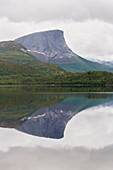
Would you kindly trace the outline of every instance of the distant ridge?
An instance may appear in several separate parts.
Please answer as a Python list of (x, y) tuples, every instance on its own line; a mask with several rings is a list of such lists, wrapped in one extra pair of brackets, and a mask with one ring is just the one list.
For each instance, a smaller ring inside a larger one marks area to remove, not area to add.
[(64, 36), (64, 32), (61, 30), (49, 30), (51, 31), (46, 31), (34, 33), (32, 34), (26, 35), (15, 40), (25, 46), (28, 50), (30, 52), (42, 61), (59, 65), (59, 66), (68, 71), (75, 72), (95, 71), (106, 71), (113, 72), (113, 68), (100, 64), (99, 63), (90, 61), (83, 58), (74, 53), (67, 45)]

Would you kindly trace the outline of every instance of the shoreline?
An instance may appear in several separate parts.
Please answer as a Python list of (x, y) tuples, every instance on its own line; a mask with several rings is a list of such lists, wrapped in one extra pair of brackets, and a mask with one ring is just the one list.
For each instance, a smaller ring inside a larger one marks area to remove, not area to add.
[(85, 88), (113, 88), (113, 85), (109, 85), (101, 86), (97, 85), (99, 86), (95, 86), (88, 84), (86, 85), (82, 84), (84, 85), (80, 84), (70, 84), (72, 85), (66, 84), (65, 85), (59, 84), (43, 84), (29, 85), (15, 85), (11, 84), (13, 85), (9, 85), (5, 84), (7, 85), (0, 85), (0, 87), (76, 87), (80, 88), (78, 87)]

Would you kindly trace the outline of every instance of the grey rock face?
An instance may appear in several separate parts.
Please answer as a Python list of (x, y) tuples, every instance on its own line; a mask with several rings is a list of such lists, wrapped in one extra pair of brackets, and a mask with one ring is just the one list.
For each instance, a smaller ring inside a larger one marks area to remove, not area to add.
[(65, 63), (71, 63), (80, 62), (80, 60), (78, 56), (73, 52), (71, 50), (67, 45), (64, 38), (64, 34), (63, 31), (59, 30), (54, 30), (50, 31), (40, 32), (24, 36), (20, 38), (16, 39), (16, 41), (22, 44), (33, 54), (42, 61), (58, 64)]

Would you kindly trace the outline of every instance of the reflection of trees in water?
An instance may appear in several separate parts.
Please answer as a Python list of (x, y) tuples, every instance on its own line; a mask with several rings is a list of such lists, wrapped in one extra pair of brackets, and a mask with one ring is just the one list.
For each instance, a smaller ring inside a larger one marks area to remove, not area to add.
[(2, 127), (16, 127), (22, 122), (21, 119), (23, 120), (22, 118), (29, 115), (34, 113), (34, 112), (42, 107), (44, 107), (54, 105), (56, 104), (63, 99), (64, 99), (65, 96), (62, 93), (61, 95), (57, 94), (43, 94), (31, 92), (23, 90), (23, 88), (15, 89), (5, 88), (1, 91), (1, 88), (0, 90), (0, 123)]
[[(59, 93), (58, 90), (64, 91), (62, 90), (66, 89), (66, 88), (60, 89), (60, 87), (56, 88), (38, 87), (31, 88), (33, 87), (17, 87), (19, 88), (13, 87), (15, 88), (0, 88), (0, 126), (5, 127), (17, 127), (21, 124), (27, 120), (27, 118), (35, 114), (37, 117), (39, 113), (40, 115), (40, 109), (45, 107), (50, 110), (47, 113), (49, 121), (48, 122), (48, 127), (50, 121), (55, 123), (56, 122), (60, 120), (61, 120), (60, 123), (63, 124), (64, 128), (69, 120), (78, 112), (89, 107), (95, 106), (106, 102), (112, 100), (113, 94), (92, 93), (65, 93), (63, 92)], [(45, 116), (43, 120), (47, 120)], [(60, 128), (61, 126), (60, 124), (58, 128)], [(67, 91), (70, 89), (68, 88), (67, 87)]]

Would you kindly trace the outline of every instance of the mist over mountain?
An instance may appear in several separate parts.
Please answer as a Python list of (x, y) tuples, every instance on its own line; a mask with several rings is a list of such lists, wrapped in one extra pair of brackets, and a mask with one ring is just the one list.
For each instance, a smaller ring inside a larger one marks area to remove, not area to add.
[(108, 66), (87, 60), (79, 56), (70, 49), (67, 45), (65, 40), (63, 31), (59, 30), (51, 30), (49, 31), (39, 32), (27, 35), (19, 38), (15, 40), (25, 46), (29, 52), (30, 52), (42, 61), (59, 65), (59, 66), (68, 71), (75, 72), (95, 71), (106, 71), (113, 72), (113, 68), (112, 68)]
[(92, 60), (94, 61), (107, 66), (112, 67), (113, 67), (113, 60), (109, 61), (103, 60), (97, 59), (99, 60)]

